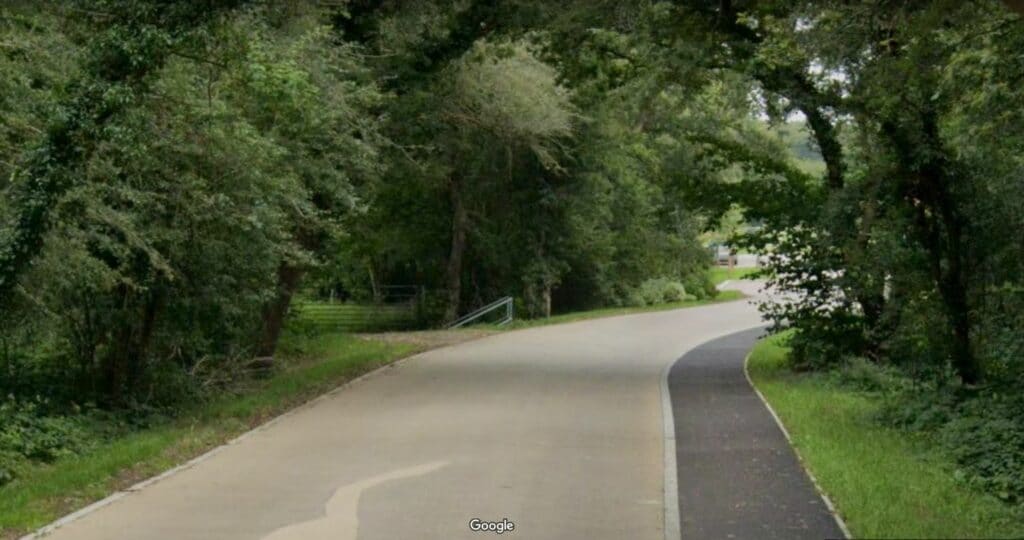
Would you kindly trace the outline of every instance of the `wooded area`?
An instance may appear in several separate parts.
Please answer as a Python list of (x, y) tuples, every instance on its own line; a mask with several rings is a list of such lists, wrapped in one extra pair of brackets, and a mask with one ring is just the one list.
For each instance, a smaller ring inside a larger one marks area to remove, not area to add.
[[(894, 377), (890, 423), (939, 433), (963, 467), (966, 480), (1012, 504), (1024, 501), (1024, 72), (1024, 26), (1011, 1), (882, 2), (515, 0), (401, 1), (75, 0), (64, 2), (5, 2), (0, 9), (0, 388), (4, 399), (0, 430), (0, 458), (44, 460), (60, 455), (61, 443), (38, 442), (31, 433), (61, 438), (62, 423), (85, 405), (107, 411), (165, 410), (204, 396), (199, 374), (273, 356), (295, 297), (331, 294), (372, 301), (387, 283), (423, 287), (421, 321), (435, 326), (508, 294), (528, 317), (598, 307), (650, 303), (644, 292), (656, 289), (656, 301), (715, 295), (707, 270), (712, 259), (698, 238), (736, 208), (758, 231), (732, 240), (770, 255), (765, 277), (798, 301), (764, 306), (778, 328), (794, 328), (794, 358), (806, 369), (829, 369), (854, 360)], [(795, 123), (803, 123), (814, 148), (797, 156), (790, 149)]]

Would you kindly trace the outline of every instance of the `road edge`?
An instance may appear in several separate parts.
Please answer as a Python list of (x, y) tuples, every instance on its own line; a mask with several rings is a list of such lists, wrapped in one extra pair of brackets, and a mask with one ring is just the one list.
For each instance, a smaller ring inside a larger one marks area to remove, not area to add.
[(669, 388), (669, 374), (676, 361), (668, 362), (662, 372), (661, 387), (664, 452), (664, 536), (666, 540), (679, 540), (681, 536), (681, 527), (678, 497), (678, 474), (676, 460), (675, 431), (675, 424)]
[[(735, 332), (727, 332), (710, 338), (693, 346), (671, 361), (663, 368), (660, 381), (663, 428), (663, 444), (664, 492), (663, 496), (664, 534), (665, 540), (678, 540), (682, 539), (679, 499), (679, 484), (676, 451), (675, 423), (669, 384), (669, 378), (672, 368), (689, 352), (706, 343), (729, 335)], [(762, 324), (734, 331), (741, 332), (765, 326)], [(749, 296), (739, 300), (749, 300)]]
[(395, 360), (348, 381), (283, 413), (185, 462), (121, 490), (116, 491), (107, 496), (73, 512), (63, 516), (21, 537), (17, 540), (39, 540), (51, 534), (60, 528), (89, 515), (123, 498), (195, 466), (213, 457), (231, 446), (238, 444), (260, 432), (264, 431), (282, 421), (332, 397), (346, 388), (365, 380), (378, 375), (384, 371), (395, 368), (421, 355), (436, 349), (429, 349)]
[(846, 538), (850, 540), (854, 538), (835, 506), (814, 475), (810, 470), (802, 456), (793, 443), (791, 436), (775, 410), (754, 383), (750, 376), (748, 367), (751, 354), (749, 351), (743, 360), (743, 371), (748, 384), (754, 391), (762, 403), (771, 415), (795, 454), (800, 465), (829, 511)]

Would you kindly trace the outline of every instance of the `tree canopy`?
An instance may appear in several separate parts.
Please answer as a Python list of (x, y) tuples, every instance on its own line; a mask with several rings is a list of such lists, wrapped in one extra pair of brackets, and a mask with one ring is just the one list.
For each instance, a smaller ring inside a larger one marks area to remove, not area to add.
[(197, 365), (273, 356), (297, 295), (379, 301), (387, 284), (418, 287), (421, 323), (436, 326), (508, 294), (529, 317), (600, 306), (644, 303), (643, 291), (661, 283), (699, 298), (715, 294), (707, 273), (711, 257), (699, 238), (729, 216), (733, 242), (769, 255), (765, 276), (791, 300), (764, 306), (778, 328), (795, 328), (794, 353), (809, 368), (855, 356), (899, 366), (956, 388), (1022, 387), (1024, 342), (1024, 127), (1024, 31), (1019, 2), (937, 0), (926, 2), (641, 1), (344, 1), (105, 0), (98, 2), (4, 2), (0, 21), (0, 393), (33, 393), (45, 382), (69, 400), (119, 407), (138, 402), (171, 403), (188, 391)]

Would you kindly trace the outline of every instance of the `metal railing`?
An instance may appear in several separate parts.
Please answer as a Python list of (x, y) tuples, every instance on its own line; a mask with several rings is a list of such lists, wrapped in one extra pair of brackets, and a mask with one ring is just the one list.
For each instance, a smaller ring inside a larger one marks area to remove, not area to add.
[(484, 315), (504, 307), (505, 309), (505, 316), (495, 324), (501, 325), (507, 324), (513, 320), (514, 316), (514, 312), (513, 297), (507, 296), (476, 310), (456, 320), (446, 328), (451, 329), (458, 328), (478, 319)]

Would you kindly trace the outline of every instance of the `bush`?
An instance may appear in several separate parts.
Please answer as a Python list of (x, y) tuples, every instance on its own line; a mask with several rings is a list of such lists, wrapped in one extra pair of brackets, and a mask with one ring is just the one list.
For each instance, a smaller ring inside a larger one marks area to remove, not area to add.
[(627, 295), (622, 301), (621, 305), (625, 306), (634, 307), (642, 307), (646, 305), (644, 300), (640, 293), (639, 288), (634, 290), (630, 291)]
[(823, 319), (812, 325), (810, 324), (793, 333), (788, 342), (792, 350), (790, 357), (793, 368), (798, 371), (806, 371), (823, 370), (835, 368), (846, 358), (850, 355), (850, 348), (847, 344), (855, 338), (850, 337), (855, 331), (845, 332), (841, 331), (838, 324), (831, 324)]
[(664, 280), (660, 278), (656, 279), (650, 279), (642, 283), (639, 288), (639, 296), (642, 301), (642, 305), (652, 305), (662, 303), (664, 298), (663, 289)]
[(663, 302), (680, 302), (687, 299), (688, 296), (685, 287), (680, 282), (670, 281), (665, 284), (663, 291)]
[(969, 395), (959, 395), (948, 380), (944, 385), (933, 382), (906, 387), (901, 391), (892, 394), (885, 402), (880, 417), (884, 423), (909, 431), (925, 433), (933, 437), (957, 464), (956, 478), (1011, 503), (1024, 503), (1024, 397), (1013, 391), (994, 392), (990, 390)]
[(939, 387), (933, 382), (907, 386), (904, 390), (890, 393), (883, 401), (878, 415), (882, 423), (908, 431), (916, 431), (933, 432), (939, 429), (953, 417), (956, 404), (956, 398), (952, 393)]
[(701, 300), (714, 297), (719, 293), (711, 279), (708, 271), (695, 274), (690, 274), (682, 281), (686, 291), (696, 299)]
[(948, 448), (961, 469), (957, 471), (957, 476), (968, 483), (993, 494), (1007, 502), (1024, 503), (1024, 399), (1019, 392), (1005, 394), (991, 394), (968, 399), (955, 409), (955, 416), (941, 428), (939, 435), (943, 445)]
[(831, 373), (833, 380), (839, 385), (867, 392), (890, 392), (902, 388), (908, 381), (895, 367), (882, 365), (862, 357), (848, 357), (839, 368)]
[(23, 457), (13, 452), (0, 450), (0, 487), (13, 480), (17, 477), (17, 471), (24, 461)]
[(81, 419), (77, 417), (47, 415), (45, 411), (48, 402), (41, 398), (25, 401), (19, 401), (9, 396), (6, 401), (0, 403), (0, 485), (13, 479), (18, 467), (25, 461), (51, 462), (61, 457), (77, 454), (86, 448), (88, 439), (86, 430)]
[(680, 282), (670, 280), (666, 278), (653, 278), (643, 282), (630, 297), (630, 303), (639, 306), (647, 306), (673, 302), (677, 302), (685, 300), (687, 296), (686, 288)]

